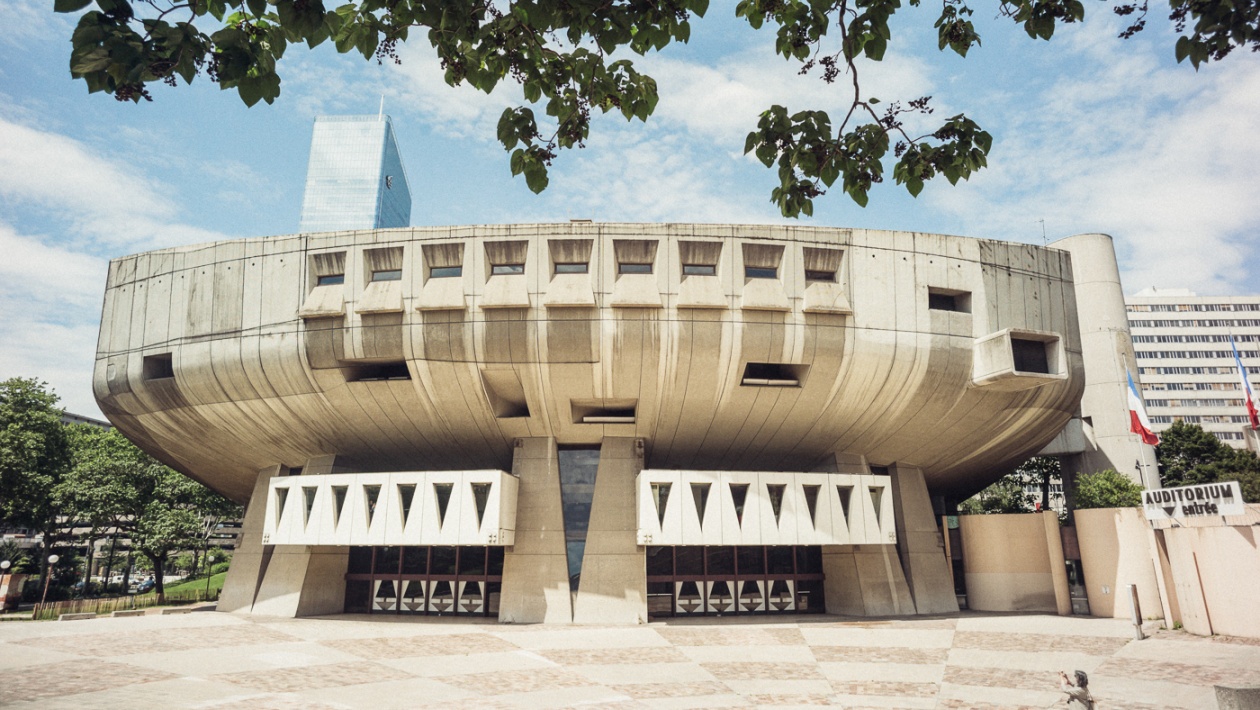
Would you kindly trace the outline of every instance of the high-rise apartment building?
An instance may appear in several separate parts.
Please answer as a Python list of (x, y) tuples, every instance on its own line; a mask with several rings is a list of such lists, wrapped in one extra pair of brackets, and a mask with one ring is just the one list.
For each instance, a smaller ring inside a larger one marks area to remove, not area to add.
[(389, 115), (323, 116), (315, 118), (299, 231), (304, 233), (358, 229), (372, 229), (410, 226), (411, 194)]
[(1226, 443), (1237, 448), (1248, 448), (1248, 419), (1231, 342), (1235, 342), (1255, 391), (1260, 373), (1260, 296), (1204, 297), (1183, 289), (1147, 289), (1125, 299), (1146, 407), (1155, 430), (1162, 431), (1178, 419), (1197, 424)]

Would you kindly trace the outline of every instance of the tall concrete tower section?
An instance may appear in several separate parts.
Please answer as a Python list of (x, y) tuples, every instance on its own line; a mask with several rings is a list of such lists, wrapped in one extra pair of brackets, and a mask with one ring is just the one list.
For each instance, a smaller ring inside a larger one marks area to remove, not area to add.
[(1054, 242), (1052, 246), (1069, 252), (1071, 256), (1082, 356), (1085, 365), (1086, 381), (1080, 407), (1084, 450), (1064, 458), (1065, 474), (1086, 473), (1112, 468), (1148, 488), (1160, 488), (1154, 449), (1130, 431), (1128, 396), (1128, 373), (1138, 382), (1138, 372), (1112, 238), (1103, 234), (1081, 234)]
[(410, 226), (411, 196), (408, 181), (389, 116), (382, 114), (361, 116), (323, 116), (315, 118), (299, 229), (301, 233), (405, 227)]

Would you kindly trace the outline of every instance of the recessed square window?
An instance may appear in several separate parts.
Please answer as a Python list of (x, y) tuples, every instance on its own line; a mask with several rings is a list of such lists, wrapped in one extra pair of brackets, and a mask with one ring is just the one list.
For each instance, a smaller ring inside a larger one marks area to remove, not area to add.
[(834, 283), (836, 280), (836, 272), (823, 270), (805, 270), (805, 278), (807, 282), (829, 282)]
[(1012, 336), (1011, 341), (1014, 369), (1019, 372), (1046, 374), (1052, 374), (1050, 367), (1050, 359), (1048, 351), (1052, 344), (1044, 341), (1023, 339)]
[(497, 264), (491, 266), (491, 275), (513, 275), (524, 274), (525, 270), (524, 264)]
[(173, 363), (172, 353), (165, 353), (163, 354), (145, 356), (143, 360), (142, 378), (146, 381), (161, 379), (169, 379), (174, 378)]
[(430, 278), (449, 278), (462, 276), (462, 266), (447, 266), (445, 267), (434, 267), (430, 269)]
[(371, 363), (342, 368), (347, 382), (385, 381), (396, 380), (410, 380), (411, 376), (406, 363), (402, 361)]
[(384, 281), (399, 281), (402, 277), (402, 269), (391, 269), (389, 270), (378, 270), (372, 272), (371, 281), (373, 282)]
[(588, 273), (589, 267), (588, 263), (556, 263), (554, 274), (583, 274)]
[(654, 266), (650, 263), (618, 263), (618, 274), (651, 274)]
[(928, 309), (967, 313), (971, 313), (971, 292), (950, 289), (928, 288)]
[(783, 387), (797, 387), (801, 385), (808, 370), (808, 365), (781, 363), (760, 363), (750, 362), (746, 364), (741, 383), (744, 386)]
[(716, 266), (712, 264), (684, 264), (682, 268), (683, 275), (704, 275), (711, 276), (716, 274)]
[(777, 273), (777, 268), (771, 267), (745, 266), (745, 274), (746, 278), (755, 278), (774, 279), (778, 278)]
[(329, 275), (322, 275), (317, 277), (317, 286), (334, 285), (339, 285), (344, 283), (344, 274), (331, 274)]

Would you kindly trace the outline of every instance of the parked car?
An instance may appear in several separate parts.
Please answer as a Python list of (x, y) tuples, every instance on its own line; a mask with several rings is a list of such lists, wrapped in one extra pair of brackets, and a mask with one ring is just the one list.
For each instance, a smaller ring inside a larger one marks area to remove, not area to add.
[(137, 586), (136, 591), (139, 594), (143, 594), (151, 591), (155, 588), (156, 584), (153, 579), (148, 579), (143, 581)]

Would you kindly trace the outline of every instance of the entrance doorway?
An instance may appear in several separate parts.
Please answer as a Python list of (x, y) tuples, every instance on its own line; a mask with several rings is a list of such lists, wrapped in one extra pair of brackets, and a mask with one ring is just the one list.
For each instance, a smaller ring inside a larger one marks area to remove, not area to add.
[(653, 617), (742, 614), (819, 613), (825, 612), (821, 546), (649, 546), (647, 550), (648, 614)]
[(504, 555), (503, 547), (469, 546), (357, 546), (350, 548), (349, 564), (346, 576), (345, 612), (352, 613), (428, 615), (465, 615), (498, 616)]

